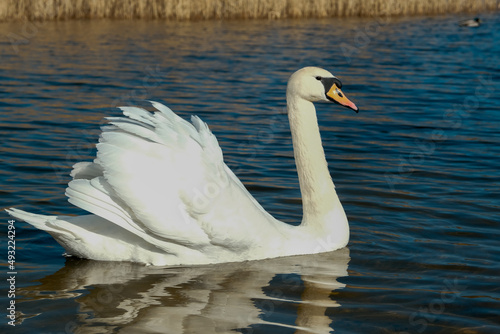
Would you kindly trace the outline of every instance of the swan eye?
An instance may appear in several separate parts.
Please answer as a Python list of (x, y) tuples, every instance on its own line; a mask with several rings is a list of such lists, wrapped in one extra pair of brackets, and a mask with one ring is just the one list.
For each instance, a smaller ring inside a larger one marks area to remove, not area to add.
[(320, 76), (316, 76), (316, 80), (321, 81), (322, 79), (322, 77)]

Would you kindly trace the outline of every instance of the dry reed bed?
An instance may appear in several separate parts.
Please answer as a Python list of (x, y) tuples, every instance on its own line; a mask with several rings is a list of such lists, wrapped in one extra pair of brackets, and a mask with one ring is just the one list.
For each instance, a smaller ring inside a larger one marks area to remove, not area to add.
[(393, 16), (435, 14), (488, 11), (500, 9), (500, 0), (0, 0), (0, 21), (13, 20), (55, 20), (78, 19), (110, 18), (119, 19), (158, 19), (181, 20), (221, 19), (286, 18), (323, 17), (370, 16)]

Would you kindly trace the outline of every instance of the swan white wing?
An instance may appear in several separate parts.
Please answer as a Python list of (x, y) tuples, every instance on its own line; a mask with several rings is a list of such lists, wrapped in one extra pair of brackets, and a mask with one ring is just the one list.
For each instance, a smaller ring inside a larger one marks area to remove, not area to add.
[(219, 246), (231, 251), (241, 251), (255, 244), (256, 239), (276, 232), (275, 221), (254, 199), (224, 162), (221, 148), (207, 125), (196, 116), (192, 117), (192, 124), (180, 118), (164, 105), (152, 102), (158, 112), (151, 113), (143, 109), (133, 107), (121, 108), (126, 116), (109, 118), (111, 125), (104, 127), (99, 141), (97, 157), (93, 163), (76, 164), (72, 174), (74, 179), (69, 185), (67, 192), (70, 202), (84, 209), (102, 217), (140, 236), (162, 248), (169, 249), (164, 242), (210, 251), (206, 246)]

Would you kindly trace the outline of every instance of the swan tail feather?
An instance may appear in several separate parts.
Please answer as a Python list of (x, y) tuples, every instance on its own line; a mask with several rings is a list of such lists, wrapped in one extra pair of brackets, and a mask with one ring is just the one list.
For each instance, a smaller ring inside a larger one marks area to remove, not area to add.
[(19, 209), (14, 208), (4, 209), (8, 214), (17, 219), (28, 223), (39, 229), (44, 230), (50, 230), (50, 227), (47, 226), (47, 224), (52, 217), (50, 216), (35, 214), (24, 211)]
[(53, 236), (58, 242), (62, 239), (71, 240), (77, 239), (77, 235), (74, 234), (68, 227), (66, 221), (60, 220), (58, 216), (50, 216), (31, 213), (18, 209), (14, 208), (10, 208), (5, 210), (8, 214), (17, 219), (24, 222), (28, 223), (36, 228), (47, 232)]
[(178, 264), (176, 253), (179, 249), (164, 247), (160, 244), (147, 242), (136, 235), (129, 233), (115, 224), (111, 223), (103, 218), (95, 215), (75, 216), (50, 216), (35, 214), (14, 208), (10, 208), (5, 210), (12, 216), (50, 234), (66, 251), (65, 255), (108, 261), (128, 261), (150, 263), (157, 265)]

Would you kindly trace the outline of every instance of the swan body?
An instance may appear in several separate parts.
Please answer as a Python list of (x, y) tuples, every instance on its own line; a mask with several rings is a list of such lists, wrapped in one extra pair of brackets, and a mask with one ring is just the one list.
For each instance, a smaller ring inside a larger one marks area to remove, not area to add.
[(66, 192), (69, 202), (89, 212), (83, 216), (49, 216), (29, 213), (15, 208), (6, 210), (13, 216), (51, 234), (65, 249), (68, 255), (103, 261), (129, 261), (155, 265), (177, 265), (233, 262), (332, 251), (346, 246), (349, 239), (348, 222), (327, 167), (313, 101), (332, 101), (356, 111), (357, 107), (342, 94), (340, 81), (330, 73), (320, 68), (306, 67), (296, 72), (290, 77), (287, 88), (287, 105), (295, 157), (303, 202), (303, 219), (298, 227), (278, 221), (263, 209), (224, 162), (221, 148), (208, 126), (194, 115), (190, 123), (180, 118), (167, 107), (153, 101), (154, 113), (135, 107), (121, 107), (124, 117), (108, 117), (110, 125), (103, 127), (97, 148), (97, 157), (91, 162), (81, 162), (74, 165)]

